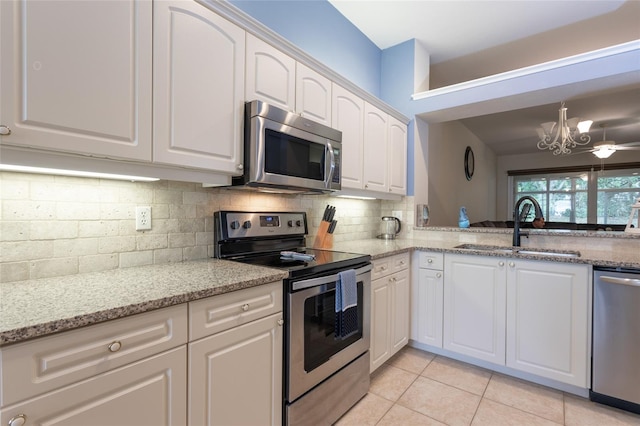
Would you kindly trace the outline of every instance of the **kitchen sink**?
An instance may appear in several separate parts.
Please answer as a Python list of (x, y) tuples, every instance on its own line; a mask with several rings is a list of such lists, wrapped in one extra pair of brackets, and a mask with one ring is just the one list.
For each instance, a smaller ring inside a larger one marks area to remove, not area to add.
[(568, 257), (573, 258), (580, 257), (580, 252), (576, 251), (565, 251), (545, 249), (526, 248), (516, 247), (495, 246), (491, 245), (471, 244), (463, 244), (453, 247), (455, 248), (503, 254), (516, 254), (528, 256), (540, 256), (563, 257)]

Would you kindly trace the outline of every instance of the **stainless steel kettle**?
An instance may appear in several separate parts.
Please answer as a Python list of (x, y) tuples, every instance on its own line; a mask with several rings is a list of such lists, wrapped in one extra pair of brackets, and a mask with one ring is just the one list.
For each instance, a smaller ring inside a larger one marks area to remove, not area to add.
[(381, 233), (377, 238), (386, 239), (395, 239), (399, 234), (401, 230), (401, 222), (398, 218), (390, 216), (383, 216), (382, 219), (381, 229)]

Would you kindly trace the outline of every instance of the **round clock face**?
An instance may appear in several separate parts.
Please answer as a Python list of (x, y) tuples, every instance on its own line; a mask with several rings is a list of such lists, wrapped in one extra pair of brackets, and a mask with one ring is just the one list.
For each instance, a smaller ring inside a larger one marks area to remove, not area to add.
[(464, 167), (465, 175), (467, 180), (471, 180), (474, 173), (475, 165), (475, 161), (474, 154), (471, 147), (467, 146), (465, 153), (464, 162)]

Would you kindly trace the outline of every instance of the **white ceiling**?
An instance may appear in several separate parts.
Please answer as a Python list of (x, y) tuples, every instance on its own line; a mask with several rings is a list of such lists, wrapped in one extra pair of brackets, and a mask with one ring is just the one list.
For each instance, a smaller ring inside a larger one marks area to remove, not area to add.
[(463, 0), (328, 0), (334, 7), (382, 50), (414, 38), (420, 41), (429, 53), (431, 63), (437, 63), (547, 31), (614, 11), (623, 4), (625, 0), (556, 0), (552, 1), (536, 0)]
[[(488, 0), (329, 0), (331, 4), (382, 50), (411, 39), (418, 39), (429, 53), (432, 64), (457, 58), (531, 36), (614, 11), (626, 2), (619, 0), (575, 0), (571, 1), (517, 0), (492, 1)], [(638, 84), (583, 96), (578, 99), (567, 100), (568, 117), (578, 116), (595, 121), (590, 134), (594, 142), (602, 140), (601, 124), (608, 124), (607, 139), (621, 143), (640, 142), (640, 80)], [(556, 121), (560, 104), (552, 104), (461, 120), (468, 128), (498, 155), (518, 154), (537, 151), (535, 129), (541, 122)]]

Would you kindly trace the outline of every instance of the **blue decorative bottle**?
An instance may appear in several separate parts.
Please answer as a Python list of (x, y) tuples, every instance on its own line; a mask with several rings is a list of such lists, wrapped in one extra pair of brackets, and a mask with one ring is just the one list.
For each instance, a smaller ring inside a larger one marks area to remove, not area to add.
[(460, 229), (461, 228), (467, 228), (471, 225), (470, 224), (467, 214), (466, 209), (464, 206), (460, 208), (459, 217), (459, 221), (458, 221)]

